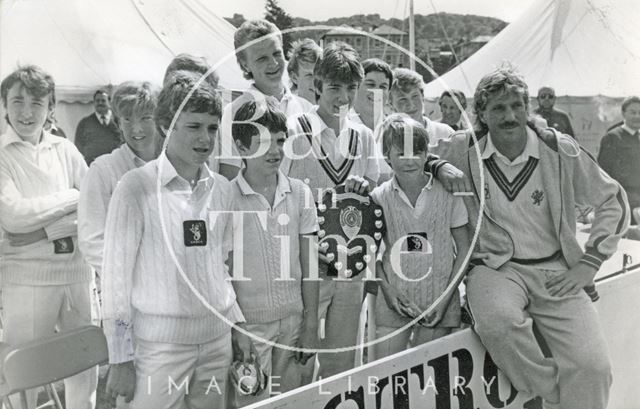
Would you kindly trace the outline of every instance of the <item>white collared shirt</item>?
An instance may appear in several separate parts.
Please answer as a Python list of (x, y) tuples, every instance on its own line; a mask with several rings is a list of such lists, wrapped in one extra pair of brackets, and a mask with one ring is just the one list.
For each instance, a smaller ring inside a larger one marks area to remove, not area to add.
[[(372, 132), (364, 125), (354, 122), (347, 116), (343, 123), (343, 127), (338, 135), (321, 118), (317, 113), (317, 105), (312, 110), (306, 117), (310, 121), (312, 138), (318, 141), (327, 158), (335, 167), (343, 165), (346, 157), (345, 153), (349, 152), (350, 133), (354, 130), (358, 137), (356, 152), (353, 159), (354, 163), (349, 174), (365, 177), (377, 183), (380, 173), (378, 162), (379, 157), (376, 153), (376, 148)], [(293, 159), (285, 155), (280, 168), (286, 176), (290, 174), (294, 162), (301, 162), (313, 160), (317, 162), (317, 156), (322, 153), (315, 153), (315, 148), (309, 149), (310, 144), (298, 120), (290, 124), (288, 144), (295, 155), (307, 155), (302, 158)], [(324, 189), (335, 186), (316, 186), (315, 183), (325, 178), (317, 174), (313, 175), (308, 173), (291, 175), (295, 177), (300, 178), (314, 190), (320, 188)], [(323, 172), (320, 166), (313, 166), (313, 171), (310, 167), (304, 172)]]
[(538, 137), (533, 130), (528, 127), (526, 128), (527, 138), (525, 148), (521, 154), (512, 161), (510, 160), (496, 148), (492, 140), (490, 132), (487, 136), (487, 141), (481, 157), (484, 160), (489, 158), (495, 154), (498, 160), (497, 163), (500, 168), (504, 171), (508, 168), (516, 168), (518, 169), (528, 162), (529, 157), (540, 158)]
[(639, 139), (640, 137), (640, 130), (635, 130), (631, 128), (625, 123), (624, 122), (621, 126), (625, 131), (632, 135), (639, 135)]
[[(300, 259), (301, 236), (313, 234), (319, 230), (317, 215), (310, 188), (299, 180), (287, 177), (282, 172), (278, 172), (274, 204), (270, 205), (265, 197), (251, 188), (241, 171), (232, 182), (234, 207), (237, 212), (244, 212), (242, 226), (234, 226), (234, 236), (241, 244), (234, 247), (234, 255), (239, 255), (238, 259), (242, 260), (242, 275), (251, 281), (234, 281), (233, 284), (238, 297), (238, 301), (248, 323), (272, 322), (294, 314), (301, 314), (303, 307), (301, 290), (302, 276), (301, 262), (309, 261)], [(234, 277), (239, 277), (239, 265), (234, 263)], [(283, 276), (292, 278), (283, 281)]]
[(109, 124), (111, 120), (112, 116), (112, 111), (110, 110), (106, 113), (108, 114), (104, 114), (105, 122), (102, 122), (101, 116), (103, 116), (95, 111), (95, 115), (99, 122), (105, 126)]
[[(228, 268), (225, 263), (232, 248), (233, 228), (230, 214), (233, 210), (231, 183), (221, 176), (211, 173), (205, 164), (201, 166), (199, 179), (193, 190), (188, 181), (181, 177), (163, 151), (157, 159), (124, 175), (114, 192), (109, 207), (105, 232), (104, 258), (102, 271), (103, 289), (103, 324), (108, 344), (111, 364), (133, 360), (133, 343), (136, 336), (153, 342), (195, 344), (207, 342), (228, 331), (228, 325), (217, 317), (191, 290), (183, 274), (206, 302), (234, 323), (245, 320), (236, 302), (234, 290), (228, 279)], [(205, 223), (206, 242), (200, 245), (187, 244), (188, 223)], [(160, 190), (156, 189), (159, 177)]]

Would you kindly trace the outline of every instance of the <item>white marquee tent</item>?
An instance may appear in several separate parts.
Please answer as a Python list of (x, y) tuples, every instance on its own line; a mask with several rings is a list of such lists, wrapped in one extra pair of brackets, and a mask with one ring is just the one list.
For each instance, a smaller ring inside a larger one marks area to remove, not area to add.
[(93, 94), (98, 88), (118, 84), (127, 80), (148, 80), (161, 85), (166, 66), (175, 55), (184, 52), (206, 57), (211, 65), (221, 64), (216, 70), (221, 79), (220, 85), (227, 88), (243, 88), (247, 85), (236, 62), (233, 47), (234, 27), (214, 13), (214, 0), (0, 0), (0, 77), (4, 78), (20, 64), (37, 64), (53, 75), (56, 83), (58, 102), (56, 113), (60, 125), (72, 139), (78, 119), (92, 111), (90, 103)]
[(514, 65), (527, 81), (531, 94), (535, 97), (540, 86), (553, 86), (560, 97), (557, 105), (570, 113), (579, 140), (594, 152), (600, 137), (611, 123), (619, 119), (619, 98), (631, 95), (640, 95), (640, 3), (636, 0), (537, 0), (517, 20), (510, 24), (491, 41), (460, 65), (425, 87), (425, 97), (434, 99), (446, 88), (461, 89), (471, 98), (479, 79), (506, 61)]

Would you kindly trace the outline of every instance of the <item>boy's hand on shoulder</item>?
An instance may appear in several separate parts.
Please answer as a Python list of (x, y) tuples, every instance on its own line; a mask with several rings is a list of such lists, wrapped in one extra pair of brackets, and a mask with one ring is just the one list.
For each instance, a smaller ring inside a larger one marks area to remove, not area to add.
[(472, 190), (471, 185), (466, 175), (456, 167), (449, 163), (442, 165), (438, 171), (436, 177), (443, 185), (448, 192), (471, 192)]
[(117, 397), (120, 395), (124, 396), (126, 402), (128, 403), (132, 401), (134, 396), (136, 381), (136, 374), (134, 362), (132, 361), (116, 364), (112, 364), (109, 369), (108, 377), (106, 387), (106, 394), (109, 401), (110, 407), (115, 408)]
[(368, 195), (370, 189), (370, 185), (368, 181), (364, 178), (359, 176), (351, 175), (346, 179), (344, 184), (345, 188), (345, 192), (352, 192), (364, 196)]

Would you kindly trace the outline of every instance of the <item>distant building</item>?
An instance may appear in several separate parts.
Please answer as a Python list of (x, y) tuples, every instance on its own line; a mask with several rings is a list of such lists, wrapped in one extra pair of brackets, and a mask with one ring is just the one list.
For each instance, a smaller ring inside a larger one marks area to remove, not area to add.
[[(385, 61), (394, 67), (409, 67), (409, 56), (402, 51), (382, 41), (369, 36), (351, 31), (354, 28), (344, 25), (328, 31), (321, 38), (321, 47), (333, 41), (342, 41), (352, 46), (360, 55), (363, 60), (369, 58), (379, 58)], [(409, 37), (408, 33), (387, 25), (368, 30), (371, 34), (381, 37), (398, 45), (408, 50), (409, 46)]]
[(495, 37), (491, 35), (482, 35), (476, 37), (471, 40), (462, 42), (454, 46), (454, 49), (457, 56), (459, 63), (465, 60), (477, 51), (487, 43)]

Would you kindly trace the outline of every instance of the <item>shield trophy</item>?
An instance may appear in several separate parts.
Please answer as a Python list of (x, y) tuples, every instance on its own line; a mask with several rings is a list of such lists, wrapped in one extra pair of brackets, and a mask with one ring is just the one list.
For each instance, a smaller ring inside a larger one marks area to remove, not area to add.
[[(330, 262), (327, 275), (343, 278), (350, 278), (355, 277), (362, 273), (376, 261), (376, 254), (385, 232), (385, 225), (383, 212), (381, 207), (373, 202), (370, 196), (363, 196), (350, 192), (345, 192), (344, 186), (341, 185), (330, 191), (325, 192), (318, 207), (318, 219), (320, 227), (318, 234), (320, 247), (326, 250), (326, 255)], [(372, 267), (370, 271), (375, 271)]]

